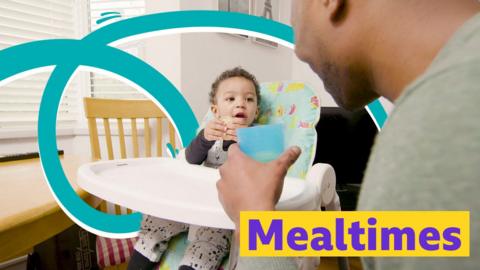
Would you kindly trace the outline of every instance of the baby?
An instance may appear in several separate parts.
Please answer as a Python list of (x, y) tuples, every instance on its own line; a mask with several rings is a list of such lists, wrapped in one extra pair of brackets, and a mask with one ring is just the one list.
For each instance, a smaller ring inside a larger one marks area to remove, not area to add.
[[(187, 161), (192, 164), (203, 164), (208, 167), (217, 168), (225, 162), (227, 155), (227, 148), (237, 140), (235, 129), (252, 125), (259, 113), (260, 94), (258, 82), (254, 76), (240, 67), (225, 71), (213, 83), (209, 98), (214, 119), (207, 123), (205, 129), (201, 130), (197, 136), (187, 148), (185, 153)], [(142, 221), (141, 231), (127, 270), (151, 269), (155, 266), (168, 246), (168, 241), (173, 237), (189, 229), (189, 225), (177, 222), (165, 220), (145, 215)], [(231, 231), (217, 228), (199, 227), (195, 234), (194, 240), (189, 245), (180, 264), (179, 270), (216, 270), (229, 251)]]

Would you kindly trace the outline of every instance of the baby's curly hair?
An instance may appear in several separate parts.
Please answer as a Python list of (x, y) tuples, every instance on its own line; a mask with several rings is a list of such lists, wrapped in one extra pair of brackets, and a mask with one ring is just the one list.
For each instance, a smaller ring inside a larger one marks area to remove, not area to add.
[(244, 69), (240, 67), (235, 67), (235, 68), (227, 70), (221, 73), (212, 84), (210, 93), (209, 94), (209, 98), (210, 104), (215, 104), (215, 99), (218, 89), (218, 87), (222, 81), (235, 77), (241, 77), (246, 79), (252, 82), (255, 88), (256, 95), (257, 99), (257, 104), (259, 107), (260, 103), (260, 87), (258, 82), (254, 75), (250, 73)]

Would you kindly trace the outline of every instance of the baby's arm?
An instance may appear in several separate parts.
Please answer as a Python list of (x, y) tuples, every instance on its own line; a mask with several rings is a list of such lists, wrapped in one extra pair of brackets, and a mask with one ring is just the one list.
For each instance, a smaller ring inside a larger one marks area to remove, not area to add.
[(196, 137), (190, 144), (186, 149), (185, 153), (187, 161), (191, 164), (197, 164), (199, 165), (203, 163), (207, 157), (208, 152), (215, 142), (216, 141), (210, 141), (205, 138), (204, 134), (204, 130), (201, 130), (199, 134)]

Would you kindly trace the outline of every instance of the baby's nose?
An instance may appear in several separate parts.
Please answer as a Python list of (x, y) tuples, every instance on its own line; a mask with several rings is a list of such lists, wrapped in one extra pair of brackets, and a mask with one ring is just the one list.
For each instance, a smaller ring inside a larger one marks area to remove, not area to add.
[(236, 102), (236, 107), (245, 107), (246, 102), (243, 100), (238, 100), (237, 104)]

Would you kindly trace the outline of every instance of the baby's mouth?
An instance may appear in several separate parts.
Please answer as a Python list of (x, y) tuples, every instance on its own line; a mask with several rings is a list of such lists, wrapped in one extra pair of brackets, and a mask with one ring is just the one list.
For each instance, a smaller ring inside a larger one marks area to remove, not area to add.
[(236, 118), (246, 118), (246, 114), (241, 112), (236, 114), (233, 116)]

